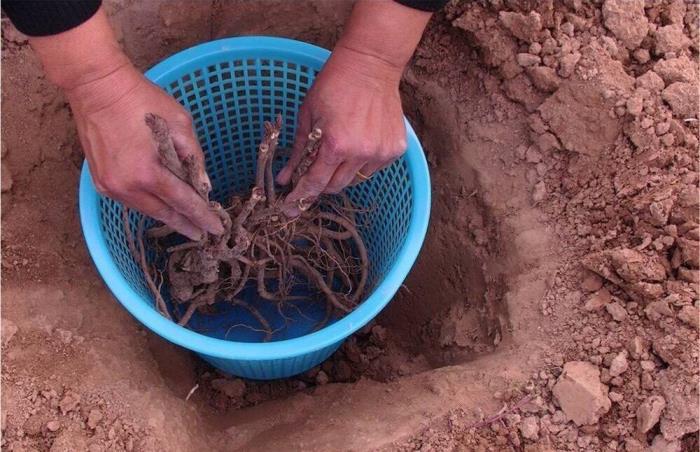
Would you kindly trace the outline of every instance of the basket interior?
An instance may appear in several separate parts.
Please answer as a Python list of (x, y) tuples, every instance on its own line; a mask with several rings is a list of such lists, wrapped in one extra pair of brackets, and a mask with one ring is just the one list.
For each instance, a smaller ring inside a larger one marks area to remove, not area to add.
[[(232, 195), (247, 193), (254, 182), (257, 145), (262, 133), (263, 121), (273, 119), (279, 112), (283, 117), (283, 127), (280, 139), (280, 148), (291, 148), (297, 121), (297, 114), (305, 95), (320, 67), (312, 67), (295, 61), (294, 56), (280, 54), (267, 58), (245, 58), (223, 52), (212, 59), (211, 55), (191, 70), (171, 71), (157, 80), (158, 84), (182, 104), (192, 115), (197, 135), (206, 157), (207, 169), (213, 185), (212, 198), (222, 203)], [(407, 234), (413, 203), (408, 167), (403, 158), (363, 183), (345, 190), (355, 205), (367, 210), (357, 215), (357, 219), (371, 262), (365, 298), (369, 296), (393, 264)], [(289, 339), (311, 333), (325, 315), (325, 305), (309, 293), (311, 302), (297, 302), (280, 313), (274, 304), (258, 298), (255, 288), (250, 287), (238, 296), (256, 307), (276, 331), (271, 340)], [(99, 203), (101, 225), (109, 250), (119, 269), (136, 292), (154, 306), (153, 298), (146, 285), (138, 263), (131, 256), (124, 235), (121, 204), (102, 196)], [(194, 315), (187, 328), (209, 336), (233, 341), (260, 342), (265, 333), (255, 330), (258, 323), (245, 309), (222, 302), (215, 305), (212, 313)], [(132, 210), (129, 220), (135, 232), (140, 215)], [(278, 171), (283, 163), (282, 157), (275, 165)], [(165, 287), (162, 295), (169, 300)]]

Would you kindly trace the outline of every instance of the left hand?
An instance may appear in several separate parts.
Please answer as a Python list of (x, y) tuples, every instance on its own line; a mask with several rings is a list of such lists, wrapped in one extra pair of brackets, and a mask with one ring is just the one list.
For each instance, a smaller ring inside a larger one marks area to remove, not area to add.
[(347, 186), (365, 180), (377, 171), (387, 166), (404, 153), (407, 145), (403, 114), (399, 92), (400, 69), (377, 57), (346, 48), (337, 47), (317, 78), (300, 109), (297, 131), (290, 161), (277, 177), (277, 182), (282, 185), (289, 184), (294, 170), (302, 158), (302, 152), (308, 136), (313, 128), (320, 128), (323, 134), (316, 160), (287, 197), (287, 204), (295, 206), (298, 199), (312, 200), (322, 193), (338, 193)]

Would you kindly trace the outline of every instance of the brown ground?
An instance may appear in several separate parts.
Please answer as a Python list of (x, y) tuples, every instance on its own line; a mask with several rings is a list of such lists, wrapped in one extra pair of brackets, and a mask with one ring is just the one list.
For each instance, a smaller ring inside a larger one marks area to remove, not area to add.
[[(228, 378), (144, 330), (113, 300), (93, 268), (82, 241), (75, 205), (80, 152), (66, 101), (45, 80), (27, 42), (3, 20), (2, 127), (3, 312), (2, 317), (2, 446), (8, 450), (480, 450), (697, 450), (698, 412), (698, 100), (698, 10), (690, 1), (537, 1), (452, 2), (431, 24), (404, 80), (405, 109), (422, 139), (432, 169), (434, 202), (431, 228), (419, 260), (401, 292), (374, 325), (363, 330), (319, 369), (283, 382), (255, 383)], [(243, 33), (283, 35), (332, 47), (350, 4), (336, 1), (188, 2), (108, 2), (114, 24), (128, 53), (144, 68), (175, 51), (210, 38)]]

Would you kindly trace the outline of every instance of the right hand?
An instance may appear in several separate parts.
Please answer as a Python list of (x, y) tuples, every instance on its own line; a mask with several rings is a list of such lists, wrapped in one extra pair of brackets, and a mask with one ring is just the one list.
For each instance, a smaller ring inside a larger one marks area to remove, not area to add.
[(182, 159), (192, 154), (204, 166), (203, 155), (192, 126), (191, 118), (187, 111), (170, 96), (149, 81), (130, 64), (126, 64), (99, 79), (70, 88), (66, 93), (75, 117), (80, 140), (88, 162), (95, 187), (101, 193), (166, 224), (192, 240), (201, 240), (204, 231), (214, 234), (224, 233), (221, 221), (192, 187), (175, 176), (160, 163), (155, 142), (144, 120), (146, 113), (153, 113), (166, 120), (178, 154)]

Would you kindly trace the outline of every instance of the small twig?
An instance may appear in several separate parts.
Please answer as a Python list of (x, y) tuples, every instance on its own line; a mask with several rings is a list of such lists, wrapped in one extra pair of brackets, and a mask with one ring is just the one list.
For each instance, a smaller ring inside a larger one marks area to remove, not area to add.
[(475, 428), (480, 428), (491, 424), (502, 419), (507, 415), (519, 409), (533, 398), (529, 395), (524, 397), (517, 403), (509, 408), (505, 404), (499, 412), (492, 416), (481, 421), (475, 423), (467, 427), (468, 429)]
[(190, 398), (199, 387), (199, 384), (195, 384), (190, 390), (185, 398), (185, 401), (188, 401)]

